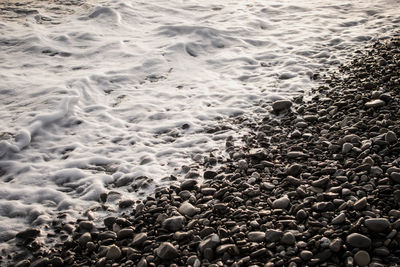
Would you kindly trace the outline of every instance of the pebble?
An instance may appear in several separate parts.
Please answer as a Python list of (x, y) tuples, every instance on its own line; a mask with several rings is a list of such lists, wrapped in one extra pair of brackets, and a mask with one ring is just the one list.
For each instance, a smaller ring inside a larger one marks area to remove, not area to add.
[(91, 221), (82, 221), (79, 223), (79, 227), (84, 230), (91, 231), (94, 227), (94, 223)]
[(339, 252), (342, 246), (343, 240), (339, 238), (336, 238), (330, 242), (329, 246), (330, 250), (336, 253)]
[(109, 260), (115, 260), (120, 258), (122, 254), (122, 253), (119, 247), (115, 245), (111, 245), (108, 249), (106, 254), (106, 258)]
[(265, 232), (255, 231), (251, 232), (249, 232), (247, 236), (248, 236), (249, 241), (256, 242), (260, 242), (265, 241)]
[(143, 244), (147, 239), (147, 233), (143, 232), (141, 233), (139, 233), (135, 235), (131, 244), (133, 246), (139, 246)]
[(158, 257), (164, 260), (171, 260), (179, 256), (179, 255), (178, 251), (172, 243), (168, 242), (164, 242), (160, 244), (160, 246), (156, 249), (156, 253)]
[(202, 252), (202, 253), (208, 248), (213, 249), (217, 247), (217, 245), (219, 245), (221, 241), (219, 236), (217, 234), (213, 234), (204, 240), (200, 242), (199, 247), (200, 252)]
[(287, 233), (284, 233), (280, 241), (281, 241), (282, 244), (289, 245), (294, 245), (296, 241), (294, 234), (290, 232), (285, 232)]
[(382, 232), (389, 228), (390, 226), (390, 222), (385, 218), (369, 218), (371, 219), (366, 219), (364, 223), (365, 223), (365, 226), (370, 230), (374, 232)]
[(360, 199), (355, 202), (353, 206), (355, 210), (363, 210), (367, 205), (367, 199), (368, 198), (364, 197)]
[(346, 217), (345, 213), (340, 213), (340, 214), (333, 218), (331, 222), (333, 224), (340, 224), (344, 222), (346, 218)]
[(357, 265), (361, 267), (366, 266), (370, 263), (370, 256), (368, 252), (363, 250), (359, 250), (354, 256), (354, 260)]
[(286, 209), (290, 204), (290, 200), (287, 196), (283, 196), (283, 197), (277, 199), (272, 202), (272, 208), (275, 209)]
[(246, 160), (239, 160), (238, 163), (238, 168), (242, 170), (247, 170), (248, 168), (248, 164)]
[(43, 258), (38, 259), (32, 262), (29, 267), (47, 267), (49, 264), (49, 259), (47, 257), (43, 257)]
[(390, 175), (390, 177), (394, 182), (399, 183), (400, 183), (400, 172), (392, 172)]
[(313, 257), (313, 253), (311, 251), (307, 250), (302, 250), (299, 255), (301, 259), (305, 260), (303, 261), (307, 261), (309, 260)]
[(348, 235), (346, 239), (346, 242), (353, 247), (358, 248), (366, 248), (370, 247), (371, 243), (371, 239), (368, 237), (364, 235), (357, 233), (353, 233), (349, 235)]
[(183, 181), (180, 186), (180, 189), (183, 190), (190, 190), (188, 191), (195, 189), (197, 184), (197, 181), (193, 179), (188, 179), (184, 181)]
[(88, 242), (92, 241), (92, 238), (90, 233), (89, 232), (85, 232), (87, 233), (82, 234), (78, 240), (78, 241), (81, 245), (85, 247)]
[(30, 228), (16, 234), (16, 237), (22, 239), (26, 239), (35, 238), (40, 235), (40, 230), (32, 228)]
[(382, 100), (378, 99), (375, 99), (370, 101), (366, 103), (365, 102), (365, 106), (368, 108), (373, 108), (385, 106), (386, 103)]
[(345, 154), (349, 153), (353, 148), (353, 144), (349, 143), (344, 143), (342, 147), (342, 153)]
[(272, 105), (273, 111), (277, 113), (290, 109), (291, 105), (292, 107), (292, 102), (288, 100), (276, 100)]
[(280, 230), (278, 230), (270, 229), (266, 231), (266, 236), (265, 236), (267, 241), (271, 242), (275, 242), (279, 241), (282, 237), (283, 236), (283, 232)]
[(134, 230), (131, 228), (124, 228), (120, 230), (117, 233), (117, 238), (120, 239), (132, 238), (134, 234)]
[(198, 213), (201, 210), (197, 208), (193, 206), (193, 205), (186, 201), (187, 202), (182, 203), (178, 210), (181, 214), (187, 216), (191, 217)]
[(164, 220), (162, 224), (163, 228), (172, 232), (174, 232), (179, 230), (183, 228), (183, 225), (185, 221), (185, 218), (182, 216), (174, 216)]
[(388, 131), (385, 135), (385, 141), (389, 143), (390, 144), (392, 144), (397, 143), (397, 139), (398, 141), (397, 137), (396, 133), (395, 133), (392, 131)]

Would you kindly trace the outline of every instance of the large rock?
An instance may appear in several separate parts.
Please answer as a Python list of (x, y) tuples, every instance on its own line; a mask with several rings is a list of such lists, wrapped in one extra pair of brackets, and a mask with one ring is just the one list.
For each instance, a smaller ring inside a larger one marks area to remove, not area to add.
[(174, 216), (164, 220), (162, 224), (163, 228), (172, 232), (175, 232), (183, 228), (183, 225), (185, 221), (185, 218), (182, 216)]
[(346, 242), (353, 247), (358, 248), (369, 248), (371, 245), (371, 239), (368, 237), (364, 235), (357, 233), (353, 233), (349, 235), (348, 235), (346, 239)]
[(291, 105), (292, 107), (292, 102), (288, 100), (276, 100), (272, 105), (273, 111), (277, 113), (290, 109)]
[(179, 254), (177, 249), (169, 242), (164, 242), (156, 249), (156, 253), (159, 258), (166, 260), (171, 260), (177, 257), (178, 257)]

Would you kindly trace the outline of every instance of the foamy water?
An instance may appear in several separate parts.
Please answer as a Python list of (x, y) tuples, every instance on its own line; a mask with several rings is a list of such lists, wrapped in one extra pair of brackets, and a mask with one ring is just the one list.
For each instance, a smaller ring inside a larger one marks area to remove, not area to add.
[(390, 34), (400, 23), (400, 1), (258, 1), (169, 1), (156, 0), (149, 3), (130, 0), (100, 1), (92, 8), (76, 8), (75, 14), (57, 16), (57, 25), (42, 20), (35, 14), (15, 20), (0, 19), (0, 242), (10, 241), (16, 233), (29, 225), (45, 225), (61, 211), (74, 216), (96, 204), (100, 194), (112, 190), (121, 194), (121, 198), (137, 199), (142, 191), (135, 193), (130, 185), (115, 187), (115, 181), (146, 176), (155, 181), (143, 192), (150, 193), (163, 177), (173, 174), (182, 178), (181, 167), (200, 160), (210, 152), (223, 147), (226, 137), (238, 134), (230, 129), (209, 135), (203, 130), (219, 124), (218, 120), (252, 111), (260, 100), (264, 101), (293, 96), (308, 90), (313, 86), (310, 77), (320, 69), (343, 61), (357, 48), (374, 39)]

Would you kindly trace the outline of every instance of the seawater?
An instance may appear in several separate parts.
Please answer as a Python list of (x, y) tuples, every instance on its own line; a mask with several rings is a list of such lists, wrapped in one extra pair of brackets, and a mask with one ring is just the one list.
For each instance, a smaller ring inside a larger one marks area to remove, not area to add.
[[(250, 113), (261, 102), (290, 97), (309, 91), (313, 84), (311, 77), (322, 69), (347, 61), (355, 50), (374, 40), (390, 35), (400, 24), (400, 1), (392, 0), (364, 1), (232, 1), (192, 1), (159, 0), (149, 1), (117, 0), (96, 2), (72, 8), (60, 5), (58, 12), (33, 6), (27, 16), (1, 17), (0, 22), (0, 240), (2, 249), (11, 245), (17, 232), (31, 226), (44, 228), (60, 213), (68, 214), (72, 219), (82, 216), (82, 212), (97, 205), (100, 194), (112, 191), (121, 197), (135, 199), (152, 192), (155, 186), (162, 183), (162, 178), (172, 174), (182, 178), (182, 166), (201, 161), (207, 153), (223, 149), (226, 137), (238, 135), (237, 131), (227, 129), (210, 135), (205, 129), (216, 126), (229, 117)], [(115, 187), (114, 183), (121, 179), (134, 180), (142, 176), (149, 177), (154, 181), (144, 190), (133, 192), (129, 186)]]

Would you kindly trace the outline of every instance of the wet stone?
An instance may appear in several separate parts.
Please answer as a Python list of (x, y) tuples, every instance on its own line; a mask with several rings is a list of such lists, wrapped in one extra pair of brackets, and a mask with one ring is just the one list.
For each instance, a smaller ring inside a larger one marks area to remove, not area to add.
[(272, 208), (275, 209), (285, 209), (289, 206), (290, 202), (290, 199), (286, 196), (279, 198), (273, 201), (272, 204)]
[(364, 235), (357, 233), (353, 233), (349, 235), (348, 235), (346, 239), (346, 242), (353, 247), (358, 248), (366, 248), (370, 247), (371, 243), (371, 239), (368, 237)]
[(249, 241), (256, 242), (261, 242), (265, 241), (265, 233), (263, 232), (257, 231), (253, 231), (255, 232), (250, 232), (248, 233), (248, 237)]
[(371, 219), (366, 219), (365, 222), (364, 221), (366, 227), (370, 230), (374, 232), (382, 232), (389, 228), (390, 226), (390, 222), (385, 218), (369, 218)]
[(49, 264), (49, 259), (47, 257), (43, 257), (45, 258), (38, 259), (32, 262), (29, 267), (47, 267)]
[(185, 221), (185, 218), (182, 216), (174, 216), (164, 220), (162, 224), (163, 228), (172, 232), (174, 232), (179, 230), (183, 228), (183, 225)]
[(283, 236), (283, 232), (280, 230), (278, 230), (270, 229), (266, 231), (266, 236), (265, 236), (267, 241), (271, 242), (275, 242), (279, 241), (282, 237)]
[(359, 250), (354, 256), (354, 260), (357, 265), (361, 267), (366, 266), (370, 263), (370, 256), (368, 252), (363, 250)]
[(190, 190), (188, 191), (195, 189), (197, 184), (197, 181), (193, 179), (189, 179), (184, 181), (183, 181), (180, 186), (180, 189), (183, 190)]
[(79, 224), (79, 226), (81, 229), (89, 231), (93, 229), (94, 227), (94, 223), (90, 221), (81, 221)]
[(164, 242), (157, 248), (156, 252), (157, 256), (162, 259), (167, 260), (171, 260), (177, 257), (178, 257), (179, 254), (177, 249), (169, 242)]
[(119, 247), (115, 245), (111, 245), (108, 249), (107, 253), (106, 254), (106, 258), (110, 260), (115, 260), (120, 258), (122, 254), (122, 253)]
[(16, 237), (22, 239), (30, 239), (35, 238), (40, 235), (40, 230), (32, 228), (28, 229), (27, 229), (16, 234)]
[(276, 100), (272, 105), (272, 107), (273, 111), (278, 113), (286, 110), (290, 109), (291, 105), (292, 107), (292, 102), (288, 100)]

